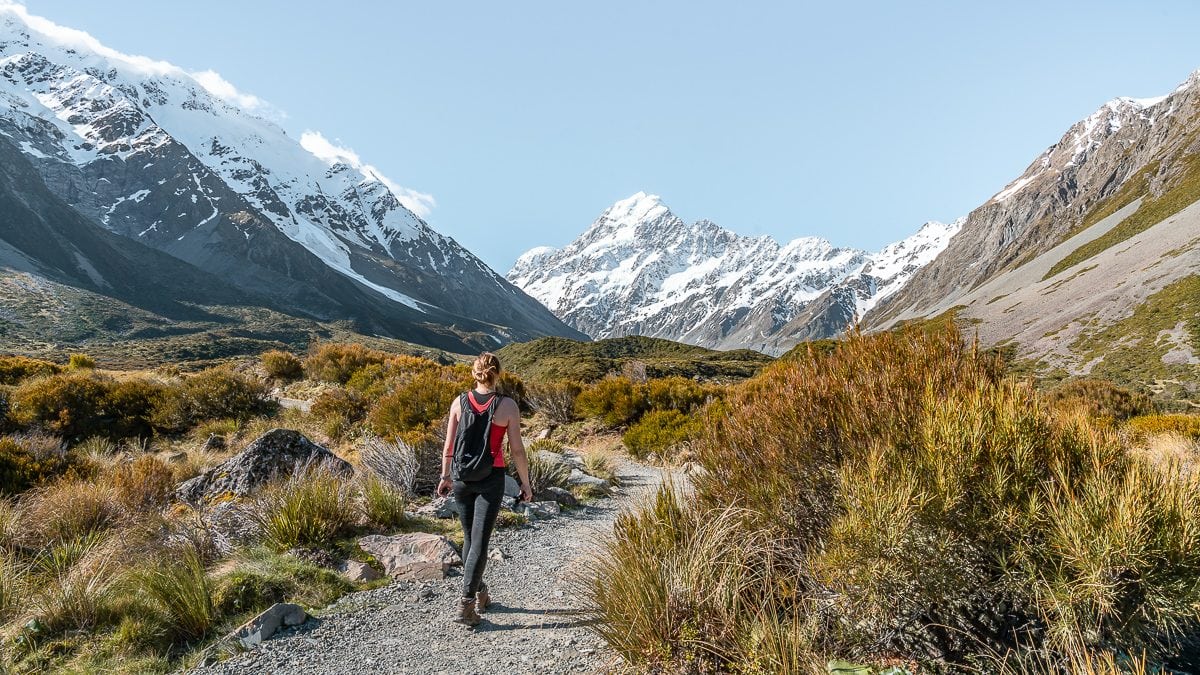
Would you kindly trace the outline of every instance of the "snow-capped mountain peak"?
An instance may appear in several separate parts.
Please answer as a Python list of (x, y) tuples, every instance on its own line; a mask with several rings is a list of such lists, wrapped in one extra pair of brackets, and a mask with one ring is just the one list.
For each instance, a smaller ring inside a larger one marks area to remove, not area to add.
[[(395, 184), (351, 150), (336, 145), (317, 132), (306, 132), (299, 142), (269, 118), (270, 106), (234, 87), (212, 71), (192, 73), (166, 62), (122, 53), (83, 33), (30, 14), (21, 5), (0, 0), (0, 133), (28, 155), (48, 187), (86, 217), (112, 231), (201, 266), (222, 266), (221, 273), (286, 296), (305, 310), (332, 317), (365, 303), (350, 297), (364, 291), (390, 316), (396, 305), (431, 316), (424, 321), (462, 326), (478, 319), (498, 325), (470, 329), (490, 334), (531, 317), (558, 333), (565, 329), (465, 249), (428, 226), (418, 214), (433, 204), (430, 197)], [(498, 301), (472, 304), (473, 295), (494, 296)], [(515, 297), (526, 311), (514, 314), (509, 307)], [(316, 282), (331, 270), (343, 279)], [(446, 311), (461, 318), (432, 319)]]
[(671, 212), (659, 196), (640, 192), (614, 203), (575, 240), (561, 249), (535, 247), (520, 257), (507, 277), (543, 303), (567, 323), (596, 338), (633, 334), (662, 337), (714, 347), (747, 347), (777, 352), (794, 342), (785, 331), (807, 305), (838, 285), (854, 281), (865, 290), (846, 311), (863, 313), (877, 292), (892, 293), (919, 266), (936, 254), (953, 233), (954, 227), (930, 223), (914, 236), (873, 255), (860, 250), (836, 247), (821, 237), (800, 237), (781, 245), (769, 236), (743, 237), (704, 219), (690, 225)]

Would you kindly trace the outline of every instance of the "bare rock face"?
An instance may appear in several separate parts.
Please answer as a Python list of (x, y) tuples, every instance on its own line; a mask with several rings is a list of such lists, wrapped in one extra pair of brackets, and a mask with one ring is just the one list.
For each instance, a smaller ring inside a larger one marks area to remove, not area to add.
[(349, 476), (354, 473), (353, 467), (325, 448), (313, 442), (298, 431), (282, 429), (272, 429), (255, 440), (240, 453), (205, 471), (200, 475), (181, 484), (176, 491), (176, 496), (182, 501), (196, 505), (212, 502), (219, 498), (247, 496), (268, 482), (294, 474), (298, 470), (327, 470), (339, 475)]
[(397, 579), (427, 580), (444, 578), (450, 567), (463, 564), (456, 547), (445, 536), (427, 533), (409, 533), (391, 536), (372, 535), (361, 538), (358, 542), (361, 549), (373, 556), (382, 566), (386, 574)]

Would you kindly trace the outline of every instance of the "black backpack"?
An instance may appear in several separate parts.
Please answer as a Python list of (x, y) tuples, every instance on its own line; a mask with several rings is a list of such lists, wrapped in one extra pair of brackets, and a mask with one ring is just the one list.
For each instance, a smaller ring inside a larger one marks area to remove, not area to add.
[(453, 447), (452, 470), (452, 478), (457, 481), (476, 481), (484, 479), (492, 472), (494, 461), (489, 445), (492, 422), (500, 397), (493, 393), (484, 412), (476, 413), (470, 401), (468, 392), (461, 395), (459, 400), (461, 412)]

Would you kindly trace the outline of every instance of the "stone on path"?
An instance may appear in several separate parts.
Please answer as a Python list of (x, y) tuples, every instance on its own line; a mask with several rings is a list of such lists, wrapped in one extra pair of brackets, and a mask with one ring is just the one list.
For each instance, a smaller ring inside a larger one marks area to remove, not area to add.
[(505, 488), (504, 495), (508, 497), (517, 497), (520, 493), (520, 485), (518, 481), (510, 475), (505, 474)]
[(286, 478), (298, 471), (322, 469), (344, 476), (354, 475), (352, 466), (325, 448), (313, 442), (298, 431), (273, 428), (248, 445), (244, 450), (180, 485), (175, 493), (181, 501), (196, 505), (231, 497), (245, 497), (264, 485), (279, 478)]
[(241, 626), (230, 635), (231, 639), (239, 641), (243, 647), (249, 649), (272, 637), (281, 627), (300, 625), (308, 619), (308, 615), (302, 607), (289, 603), (277, 603), (262, 613)]
[(554, 501), (564, 506), (578, 506), (578, 500), (573, 493), (566, 489), (555, 486), (550, 486), (538, 492), (535, 496), (539, 501)]
[(337, 571), (344, 577), (350, 581), (356, 583), (360, 583), (372, 581), (379, 579), (382, 575), (369, 564), (353, 560), (346, 560), (337, 565)]
[(569, 485), (587, 485), (596, 487), (603, 490), (608, 490), (611, 486), (609, 481), (586, 474), (580, 468), (573, 469), (568, 479)]
[(551, 518), (561, 513), (558, 501), (537, 501), (524, 503), (520, 505), (520, 509), (530, 518)]
[(458, 507), (457, 503), (453, 498), (445, 497), (436, 497), (429, 503), (417, 509), (415, 514), (423, 516), (439, 518), (452, 518), (458, 516)]
[(394, 578), (423, 580), (444, 578), (451, 566), (462, 564), (461, 557), (452, 543), (445, 536), (427, 533), (409, 533), (391, 536), (371, 535), (359, 539), (358, 543), (360, 548), (373, 556), (381, 564), (385, 573)]

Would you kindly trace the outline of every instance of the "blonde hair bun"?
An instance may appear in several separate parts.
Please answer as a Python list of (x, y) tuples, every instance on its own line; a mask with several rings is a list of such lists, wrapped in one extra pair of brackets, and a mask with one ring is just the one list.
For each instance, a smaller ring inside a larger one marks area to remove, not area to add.
[(488, 352), (482, 352), (475, 360), (472, 365), (472, 374), (476, 382), (483, 384), (489, 387), (494, 386), (498, 378), (501, 371), (501, 365), (499, 359), (494, 353)]

